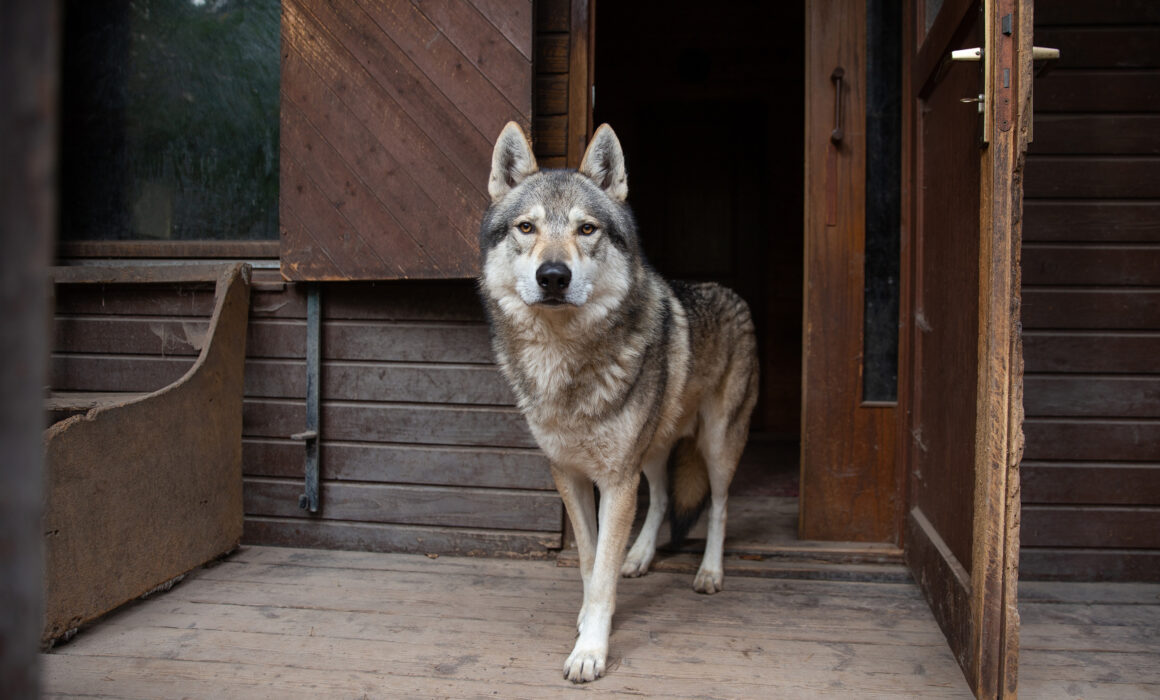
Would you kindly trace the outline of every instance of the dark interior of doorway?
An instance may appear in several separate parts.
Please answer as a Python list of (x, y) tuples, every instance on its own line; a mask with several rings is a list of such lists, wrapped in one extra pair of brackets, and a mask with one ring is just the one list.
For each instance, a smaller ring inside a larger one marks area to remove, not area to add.
[[(801, 392), (804, 9), (801, 4), (746, 0), (711, 6), (689, 0), (662, 3), (604, 2), (596, 6), (594, 47), (594, 123), (610, 123), (625, 146), (630, 195), (650, 262), (668, 278), (718, 281), (738, 291), (749, 303), (757, 326), (762, 368), (760, 399), (752, 421), (751, 439), (731, 489), (728, 549), (759, 552), (796, 540)], [(698, 547), (696, 529), (689, 546)]]

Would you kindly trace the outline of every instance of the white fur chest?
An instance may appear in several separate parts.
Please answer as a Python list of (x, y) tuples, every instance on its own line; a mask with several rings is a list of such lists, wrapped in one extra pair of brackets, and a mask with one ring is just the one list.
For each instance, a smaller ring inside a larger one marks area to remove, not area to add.
[(631, 410), (622, 410), (639, 369), (640, 350), (630, 343), (616, 350), (605, 348), (595, 352), (591, 343), (569, 343), (557, 337), (548, 342), (517, 343), (505, 348), (500, 357), (515, 388), (519, 405), (537, 442), (552, 462), (582, 471), (595, 479), (603, 472), (620, 469), (631, 459), (645, 416)]

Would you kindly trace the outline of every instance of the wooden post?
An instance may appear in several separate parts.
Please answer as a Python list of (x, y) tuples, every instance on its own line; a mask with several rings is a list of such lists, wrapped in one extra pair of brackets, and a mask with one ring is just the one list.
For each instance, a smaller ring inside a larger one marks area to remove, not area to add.
[(47, 295), (46, 268), (55, 230), (54, 176), (58, 31), (55, 1), (0, 2), (0, 81), (5, 93), (0, 102), (0, 153), (4, 166), (0, 171), (0, 308), (5, 313), (0, 328), (0, 445), (0, 546), (0, 600), (4, 600), (4, 613), (0, 615), (0, 698), (38, 698), (38, 644), (41, 621), (41, 536), (40, 529), (43, 413), (39, 407), (46, 375)]

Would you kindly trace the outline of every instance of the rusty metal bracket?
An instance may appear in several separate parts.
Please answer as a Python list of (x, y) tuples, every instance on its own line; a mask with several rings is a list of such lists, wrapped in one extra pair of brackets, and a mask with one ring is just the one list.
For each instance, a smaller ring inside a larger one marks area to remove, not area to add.
[(320, 502), (319, 473), (321, 432), (320, 423), (321, 334), (321, 292), (319, 284), (309, 284), (307, 292), (306, 358), (307, 385), (306, 390), (306, 430), (291, 436), (291, 439), (303, 441), (305, 445), (305, 491), (299, 498), (299, 507), (313, 514), (319, 512)]

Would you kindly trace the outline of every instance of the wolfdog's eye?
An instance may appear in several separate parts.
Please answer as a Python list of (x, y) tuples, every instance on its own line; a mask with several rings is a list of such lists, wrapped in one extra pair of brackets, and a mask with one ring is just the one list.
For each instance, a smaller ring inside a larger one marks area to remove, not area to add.
[(589, 223), (585, 223), (580, 226), (579, 232), (583, 235), (589, 235), (593, 234), (596, 230), (596, 225)]
[(524, 222), (520, 222), (517, 226), (519, 230), (523, 233), (528, 234), (534, 232), (535, 228), (533, 224), (529, 222), (525, 221)]

